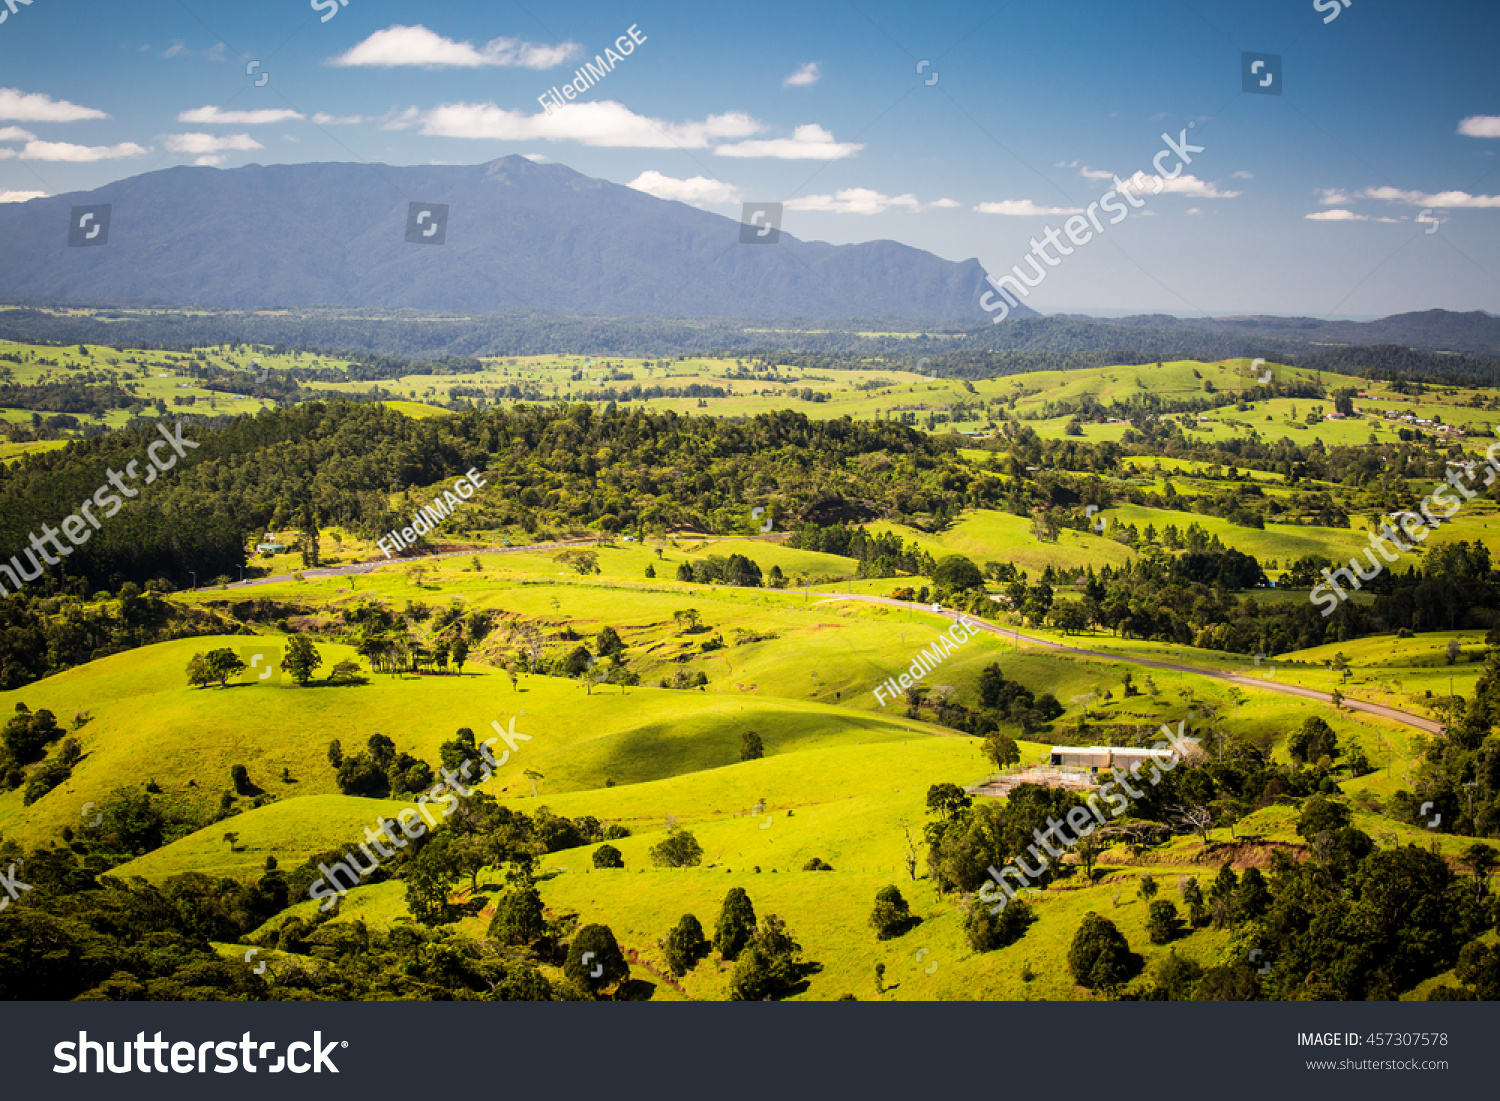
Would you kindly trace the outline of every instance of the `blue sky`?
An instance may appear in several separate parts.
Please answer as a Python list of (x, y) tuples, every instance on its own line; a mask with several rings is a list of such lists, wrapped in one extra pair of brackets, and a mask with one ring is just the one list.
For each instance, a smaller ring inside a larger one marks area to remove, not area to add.
[[(887, 238), (1005, 272), (1045, 233), (1139, 170), (1182, 129), (1205, 151), (1123, 223), (1063, 259), (1029, 299), (1042, 312), (1278, 313), (1359, 318), (1433, 307), (1500, 312), (1500, 3), (1456, 0), (1437, 7), (1350, 0), (1177, 0), (896, 4), (868, 0), (754, 4), (431, 2), (276, 0), (269, 2), (0, 0), (0, 198), (69, 192), (170, 165), (351, 161), (473, 164), (517, 152), (738, 218), (742, 201), (784, 201), (787, 233), (837, 243)], [(634, 28), (642, 41), (598, 83), (548, 112), (537, 99)], [(1283, 96), (1242, 92), (1241, 53), (1281, 54)]]

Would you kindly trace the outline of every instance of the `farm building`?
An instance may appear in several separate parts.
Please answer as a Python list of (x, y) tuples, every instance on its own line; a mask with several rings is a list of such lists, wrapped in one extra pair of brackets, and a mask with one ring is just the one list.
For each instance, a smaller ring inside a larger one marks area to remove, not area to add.
[(1169, 760), (1172, 755), (1171, 750), (1145, 748), (1053, 746), (1050, 753), (1050, 764), (1055, 767), (1087, 768), (1094, 773), (1102, 769), (1128, 768), (1151, 759)]

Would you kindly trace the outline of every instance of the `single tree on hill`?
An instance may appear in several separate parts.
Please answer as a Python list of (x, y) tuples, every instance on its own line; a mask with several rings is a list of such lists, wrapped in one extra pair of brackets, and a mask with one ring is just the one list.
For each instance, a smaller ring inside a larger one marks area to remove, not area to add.
[(713, 946), (725, 960), (734, 960), (755, 931), (756, 919), (752, 903), (743, 888), (735, 887), (728, 892), (722, 905), (720, 914), (716, 923)]
[(710, 947), (700, 923), (693, 914), (684, 914), (662, 943), (668, 965), (676, 976), (682, 976), (694, 967), (708, 952)]
[(694, 836), (687, 831), (672, 826), (665, 839), (649, 850), (649, 856), (653, 865), (667, 867), (685, 867), (698, 866), (702, 860), (702, 849)]
[(875, 905), (870, 918), (870, 924), (876, 931), (878, 940), (886, 940), (900, 935), (908, 929), (913, 923), (909, 905), (895, 885), (888, 885), (878, 892)]
[(564, 975), (575, 983), (599, 996), (608, 988), (617, 987), (629, 978), (629, 966), (610, 928), (599, 923), (583, 926), (569, 946), (564, 966)]
[(741, 762), (764, 758), (764, 750), (762, 741), (758, 733), (753, 731), (746, 731), (742, 735), (740, 758)]
[(983, 742), (983, 753), (999, 771), (1012, 764), (1018, 763), (1020, 759), (1020, 751), (1013, 737), (1002, 732), (996, 731), (988, 735)]
[(1111, 995), (1129, 978), (1132, 969), (1133, 955), (1126, 940), (1112, 922), (1091, 910), (1085, 916), (1074, 936), (1069, 950), (1068, 963), (1075, 980), (1084, 987)]
[(283, 654), (281, 666), (295, 681), (299, 686), (306, 686), (316, 669), (323, 665), (323, 658), (310, 639), (303, 635), (296, 635), (290, 639)]

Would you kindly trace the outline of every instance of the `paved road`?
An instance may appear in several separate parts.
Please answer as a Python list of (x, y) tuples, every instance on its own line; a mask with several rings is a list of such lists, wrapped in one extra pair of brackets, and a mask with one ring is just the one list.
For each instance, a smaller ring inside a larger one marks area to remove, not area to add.
[[(491, 554), (505, 554), (561, 550), (572, 547), (584, 548), (595, 545), (595, 539), (580, 541), (560, 542), (502, 547), (485, 547), (423, 555), (381, 557), (337, 567), (319, 568), (300, 571), (305, 579), (316, 579), (363, 574), (387, 566), (400, 566), (432, 561), (436, 559)], [(230, 583), (226, 588), (237, 589), (289, 581), (293, 579), (294, 573), (282, 574)], [(766, 535), (710, 537), (692, 537), (694, 542), (715, 542), (739, 540), (771, 540), (785, 538), (788, 533), (783, 532)]]
[[(1065, 651), (1112, 662), (1200, 675), (1234, 683), (1245, 687), (1266, 690), (1332, 704), (1332, 694), (1308, 688), (1247, 675), (1097, 651), (1023, 634), (1012, 629), (1000, 627), (970, 616), (968, 621), (989, 633), (1046, 648)], [(1386, 706), (1345, 696), (1342, 700), (1342, 707), (1389, 719), (1427, 733), (1440, 734), (1444, 733), (1444, 724), (1425, 717)], [(828, 597), (824, 602), (835, 600), (853, 600), (927, 612), (957, 621), (959, 613), (946, 609), (938, 613), (930, 612), (928, 606), (881, 597), (845, 594)]]

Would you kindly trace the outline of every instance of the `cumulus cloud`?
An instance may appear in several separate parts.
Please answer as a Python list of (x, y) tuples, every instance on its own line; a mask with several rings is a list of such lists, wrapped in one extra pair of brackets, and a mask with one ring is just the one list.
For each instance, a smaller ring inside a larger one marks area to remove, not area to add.
[(133, 142), (126, 142), (111, 146), (86, 146), (68, 143), (37, 141), (29, 141), (20, 153), (20, 159), (78, 163), (127, 158), (145, 155), (148, 150)]
[(1150, 195), (1176, 194), (1205, 199), (1225, 199), (1237, 197), (1243, 192), (1220, 190), (1216, 184), (1202, 180), (1191, 174), (1182, 174), (1173, 179), (1138, 171), (1130, 181), (1134, 189), (1139, 192), (1149, 190)]
[(34, 139), (35, 135), (19, 127), (0, 127), (0, 141), (24, 141)]
[(1365, 221), (1369, 220), (1367, 216), (1355, 213), (1347, 209), (1336, 208), (1304, 215), (1307, 220), (1330, 221)]
[(177, 116), (177, 121), (185, 123), (206, 124), (255, 125), (304, 120), (305, 116), (295, 110), (285, 109), (262, 109), (243, 111), (227, 111), (215, 106), (206, 106), (184, 111)]
[(195, 154), (214, 154), (226, 151), (248, 151), (262, 148), (261, 144), (256, 141), (247, 134), (240, 134), (219, 136), (203, 133), (185, 133), (165, 136), (164, 143), (167, 149), (172, 152)]
[(1462, 208), (1500, 208), (1500, 195), (1472, 195), (1463, 191), (1452, 190), (1439, 193), (1426, 193), (1414, 190), (1405, 190), (1387, 186), (1368, 188), (1359, 194), (1363, 198), (1406, 203), (1413, 206), (1449, 209)]
[(820, 78), (820, 63), (815, 61), (803, 65), (783, 80), (783, 87), (796, 86), (809, 86), (816, 83)]
[(1011, 216), (1069, 215), (1083, 213), (1083, 208), (1044, 207), (1038, 205), (1030, 199), (1011, 199), (1009, 200), (981, 202), (973, 208), (977, 213)]
[(1469, 136), (1487, 138), (1500, 138), (1500, 116), (1481, 116), (1477, 115), (1463, 119), (1459, 126), (1459, 133)]
[(1319, 204), (1338, 206), (1347, 205), (1352, 202), (1352, 197), (1342, 189), (1334, 188), (1317, 189)]
[(864, 148), (863, 144), (837, 142), (829, 131), (816, 124), (806, 124), (795, 127), (792, 138), (741, 141), (737, 143), (718, 145), (714, 151), (716, 155), (742, 158), (765, 157), (796, 160), (801, 159), (834, 160), (851, 156)]
[(445, 104), (419, 115), (407, 113), (387, 123), (386, 128), (399, 129), (419, 121), (423, 135), (510, 141), (576, 141), (589, 146), (641, 148), (705, 148), (715, 140), (747, 136), (765, 127), (744, 113), (734, 112), (682, 123), (638, 116), (619, 102), (607, 101), (566, 104), (549, 112), (530, 113), (501, 108), (493, 104)]
[(704, 176), (696, 176), (684, 179), (670, 177), (654, 170), (646, 170), (627, 185), (659, 198), (679, 201), (697, 206), (735, 204), (743, 201), (739, 188)]
[(36, 198), (46, 197), (48, 192), (39, 191), (0, 190), (0, 203), (24, 202)]
[(1243, 170), (1232, 173), (1233, 178), (1249, 179), (1253, 179), (1254, 177), (1253, 173)]
[(945, 209), (958, 208), (962, 204), (956, 200), (949, 198), (942, 198), (930, 204), (931, 207)]
[(832, 194), (811, 195), (786, 201), (785, 207), (791, 210), (873, 215), (898, 207), (914, 211), (920, 209), (921, 205), (914, 195), (908, 194), (891, 197), (869, 188), (850, 188), (840, 190)]
[(107, 114), (101, 111), (77, 105), (64, 100), (55, 101), (43, 93), (25, 93), (13, 88), (0, 88), (0, 119), (43, 122), (60, 122), (110, 118)]
[(329, 64), (339, 66), (456, 68), (515, 67), (534, 69), (551, 69), (583, 51), (578, 43), (566, 42), (556, 45), (540, 45), (506, 37), (497, 37), (478, 49), (471, 43), (449, 39), (422, 26), (395, 25), (375, 32), (343, 54), (330, 60)]
[(321, 112), (317, 112), (311, 118), (311, 122), (317, 125), (327, 126), (332, 125), (352, 125), (364, 121), (364, 117), (359, 115), (343, 116), (336, 116)]

